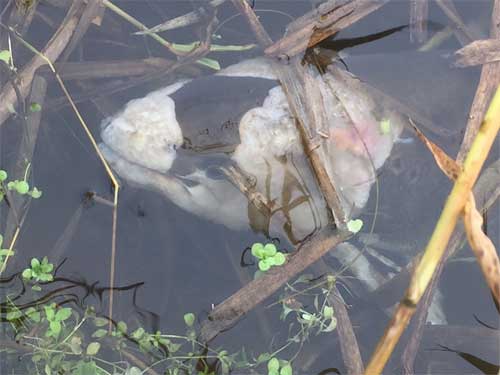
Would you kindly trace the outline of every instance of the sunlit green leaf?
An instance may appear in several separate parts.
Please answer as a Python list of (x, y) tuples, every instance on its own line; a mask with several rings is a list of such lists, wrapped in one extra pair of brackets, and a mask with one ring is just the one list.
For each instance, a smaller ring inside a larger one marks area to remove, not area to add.
[(271, 265), (267, 259), (263, 259), (259, 261), (258, 265), (260, 270), (264, 272), (270, 269)]
[(36, 258), (32, 258), (31, 263), (31, 268), (34, 269), (39, 267), (40, 265), (40, 263), (38, 259)]
[(288, 363), (280, 369), (280, 375), (293, 375), (292, 366)]
[(15, 310), (8, 311), (6, 315), (6, 319), (9, 321), (15, 320), (20, 318), (23, 314), (21, 311), (16, 308)]
[(195, 315), (192, 313), (186, 313), (183, 318), (185, 323), (188, 327), (192, 327), (195, 321)]
[(269, 243), (264, 246), (264, 252), (265, 256), (270, 257), (274, 256), (277, 252), (276, 246), (274, 244), (270, 243)]
[(59, 321), (63, 321), (67, 319), (71, 316), (72, 310), (71, 308), (62, 308), (58, 310), (55, 316), (55, 319)]
[(93, 339), (94, 338), (101, 338), (107, 335), (107, 330), (102, 328), (97, 330), (92, 334)]
[(329, 319), (333, 317), (333, 313), (334, 311), (332, 307), (330, 306), (325, 306), (323, 310), (323, 317), (324, 315), (325, 319)]
[(0, 61), (4, 61), (6, 64), (10, 64), (11, 58), (11, 52), (8, 50), (1, 50), (0, 53)]
[(53, 307), (51, 306), (44, 306), (44, 308), (47, 319), (48, 320), (50, 321), (54, 319), (55, 315), (55, 311)]
[(279, 266), (284, 264), (286, 260), (286, 258), (284, 254), (280, 252), (279, 252), (275, 254), (273, 258), (274, 262), (275, 265)]
[(273, 371), (277, 372), (278, 371), (280, 366), (279, 365), (279, 360), (276, 358), (271, 358), (267, 364), (267, 367), (269, 372)]
[(14, 251), (9, 249), (0, 249), (0, 256), (10, 256), (14, 255)]
[(359, 232), (361, 229), (363, 225), (363, 221), (360, 219), (356, 219), (354, 220), (350, 220), (347, 224), (347, 228), (350, 232), (355, 233)]
[(34, 187), (30, 194), (33, 197), (31, 198), (37, 199), (41, 197), (42, 195), (42, 191), (39, 190), (35, 187)]
[(385, 134), (390, 134), (391, 130), (391, 123), (389, 119), (382, 119), (384, 120), (380, 121), (380, 130), (382, 134), (387, 135)]
[(108, 320), (104, 318), (100, 317), (95, 317), (93, 321), (94, 321), (94, 325), (97, 327), (101, 327), (106, 325), (108, 324)]
[(264, 245), (261, 243), (254, 243), (251, 248), (251, 252), (253, 256), (260, 259), (264, 257)]
[(30, 104), (30, 111), (33, 112), (37, 112), (41, 111), (41, 105), (39, 103), (35, 103), (35, 102)]
[(60, 322), (60, 321), (55, 320), (51, 320), (49, 325), (50, 329), (56, 336), (61, 332), (62, 326)]
[(0, 182), (2, 182), (6, 180), (8, 176), (7, 172), (5, 170), (1, 170), (0, 168)]
[(15, 185), (15, 189), (19, 194), (23, 195), (28, 193), (29, 191), (29, 184), (25, 181), (17, 181), (17, 182)]
[(119, 332), (124, 333), (128, 332), (127, 331), (127, 324), (125, 322), (121, 321), (120, 320), (117, 324), (117, 328)]
[(89, 355), (93, 356), (97, 354), (100, 348), (100, 343), (96, 342), (92, 342), (87, 346), (86, 353), (88, 355)]

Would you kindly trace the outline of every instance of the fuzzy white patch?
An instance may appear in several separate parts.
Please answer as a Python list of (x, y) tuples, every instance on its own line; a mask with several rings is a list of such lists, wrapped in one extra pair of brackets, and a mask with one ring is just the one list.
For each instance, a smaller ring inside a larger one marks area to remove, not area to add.
[(176, 118), (174, 101), (162, 89), (151, 93), (145, 97), (128, 102), (123, 111), (110, 120), (101, 134), (103, 141), (119, 155), (133, 163), (162, 172), (169, 170), (176, 156), (175, 148), (183, 143), (182, 133)]

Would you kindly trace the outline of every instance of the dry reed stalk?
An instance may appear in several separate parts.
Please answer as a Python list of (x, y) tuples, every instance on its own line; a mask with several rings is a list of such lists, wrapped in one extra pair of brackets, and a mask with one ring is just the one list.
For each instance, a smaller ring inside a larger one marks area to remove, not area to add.
[(410, 5), (410, 41), (416, 41), (419, 43), (423, 43), (427, 38), (427, 30), (428, 8), (428, 0), (411, 0)]
[(308, 48), (312, 47), (334, 34), (346, 28), (379, 8), (390, 0), (353, 0), (351, 1), (343, 1), (340, 6), (338, 1), (328, 1), (316, 10), (301, 18), (301, 22), (307, 21), (303, 26), (295, 30), (296, 26), (292, 25), (293, 31), (266, 49), (265, 54), (269, 56), (286, 56), (291, 57), (303, 52)]
[(447, 244), (458, 220), (462, 214), (470, 192), (477, 178), (500, 128), (500, 88), (498, 88), (464, 163), (463, 170), (459, 175), (448, 198), (421, 260), (416, 268), (409, 286), (403, 299), (399, 304), (395, 313), (378, 344), (366, 369), (366, 374), (377, 374), (381, 373), (400, 337), (412, 316), (419, 301), (426, 289), (446, 249)]
[[(480, 126), (489, 102), (496, 88), (500, 83), (500, 62), (488, 63), (482, 67), (480, 79), (470, 110), (465, 134), (456, 160), (461, 164), (467, 154), (470, 146)], [(495, 0), (491, 17), (490, 36), (493, 39), (500, 39), (500, 0)]]

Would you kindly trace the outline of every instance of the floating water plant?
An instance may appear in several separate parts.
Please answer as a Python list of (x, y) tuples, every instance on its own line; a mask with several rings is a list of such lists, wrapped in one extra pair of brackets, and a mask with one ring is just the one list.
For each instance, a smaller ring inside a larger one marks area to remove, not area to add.
[(285, 254), (277, 250), (275, 245), (271, 243), (264, 245), (261, 243), (256, 243), (252, 245), (251, 250), (252, 255), (258, 259), (259, 259), (258, 266), (260, 271), (264, 272), (268, 270), (273, 266), (279, 266), (284, 264), (286, 260)]
[(48, 282), (53, 280), (52, 272), (54, 267), (52, 263), (49, 263), (48, 258), (44, 257), (41, 262), (37, 258), (33, 258), (31, 261), (30, 267), (25, 269), (22, 273), (22, 277), (26, 280), (33, 280), (36, 282)]

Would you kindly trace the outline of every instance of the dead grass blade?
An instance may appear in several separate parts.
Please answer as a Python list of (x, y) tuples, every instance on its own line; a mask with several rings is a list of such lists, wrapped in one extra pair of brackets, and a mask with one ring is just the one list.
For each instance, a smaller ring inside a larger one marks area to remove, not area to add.
[(412, 126), (418, 137), (427, 147), (434, 157), (437, 164), (444, 174), (453, 181), (457, 179), (461, 169), (458, 163), (453, 159), (446, 154), (442, 149), (427, 138), (410, 119), (410, 123)]
[(465, 161), (463, 170), (459, 175), (448, 198), (424, 253), (413, 275), (412, 279), (403, 299), (399, 304), (395, 313), (378, 344), (366, 369), (366, 374), (377, 374), (381, 373), (399, 339), (413, 314), (418, 303), (430, 282), (436, 269), (445, 253), (446, 248), (456, 224), (464, 209), (473, 185), (476, 181), (500, 128), (500, 88), (498, 88)]
[(500, 264), (496, 250), (493, 243), (482, 230), (483, 220), (482, 216), (477, 210), (474, 196), (471, 191), (468, 201), (465, 206), (464, 213), (464, 225), (469, 243), (476, 257), (485, 278), (496, 301), (498, 307), (500, 304)]

